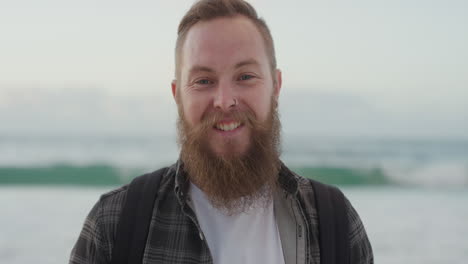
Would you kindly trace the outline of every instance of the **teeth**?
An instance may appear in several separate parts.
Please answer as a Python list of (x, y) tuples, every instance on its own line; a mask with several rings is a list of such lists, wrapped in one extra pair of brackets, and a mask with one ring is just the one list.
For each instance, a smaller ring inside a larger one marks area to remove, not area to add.
[(240, 122), (231, 122), (233, 123), (226, 124), (218, 123), (216, 126), (216, 128), (224, 131), (230, 131), (235, 129), (240, 126)]

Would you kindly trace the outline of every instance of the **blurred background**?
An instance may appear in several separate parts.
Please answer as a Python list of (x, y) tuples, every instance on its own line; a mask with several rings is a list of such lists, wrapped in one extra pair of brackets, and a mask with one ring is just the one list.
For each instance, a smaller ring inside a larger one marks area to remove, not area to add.
[[(398, 0), (394, 1), (364, 0), (346, 2), (250, 0), (260, 15), (266, 19), (275, 40), (278, 64), (283, 73), (283, 87), (280, 99), (280, 113), (283, 126), (283, 160), (295, 170), (303, 175), (341, 186), (361, 216), (374, 249), (376, 263), (465, 263), (468, 256), (468, 51), (468, 2), (460, 0)], [(191, 5), (192, 0), (164, 1), (99, 1), (20, 0), (0, 2), (0, 263), (66, 263), (87, 214), (100, 195), (143, 173), (173, 163), (178, 157), (175, 133), (176, 107), (169, 90), (174, 68), (173, 56), (178, 22)]]

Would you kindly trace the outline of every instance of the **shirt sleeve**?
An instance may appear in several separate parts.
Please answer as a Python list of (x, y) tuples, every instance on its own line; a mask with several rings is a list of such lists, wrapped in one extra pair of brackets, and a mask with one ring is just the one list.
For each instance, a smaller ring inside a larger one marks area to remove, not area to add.
[(93, 207), (85, 220), (84, 224), (78, 239), (72, 250), (69, 263), (72, 264), (103, 264), (110, 263), (110, 259), (109, 257), (110, 253), (109, 244), (106, 240), (107, 236), (103, 233), (104, 231), (102, 219), (102, 201), (100, 200)]
[(349, 228), (350, 250), (350, 256), (352, 264), (373, 264), (374, 262), (373, 253), (371, 245), (367, 235), (363, 224), (358, 214), (351, 204), (348, 199), (345, 198), (345, 202), (348, 210)]

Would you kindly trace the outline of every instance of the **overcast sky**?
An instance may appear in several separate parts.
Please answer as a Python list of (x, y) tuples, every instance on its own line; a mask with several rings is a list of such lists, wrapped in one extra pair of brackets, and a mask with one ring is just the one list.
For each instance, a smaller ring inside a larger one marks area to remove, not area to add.
[[(293, 133), (311, 133), (319, 135), (393, 135), (458, 137), (468, 135), (468, 1), (433, 1), (429, 0), (381, 1), (372, 0), (345, 2), (339, 1), (288, 1), (256, 0), (251, 2), (270, 26), (276, 45), (278, 64), (283, 72), (283, 89), (280, 103), (285, 131)], [(173, 131), (175, 109), (170, 92), (170, 82), (173, 77), (173, 52), (178, 22), (193, 1), (189, 0), (167, 1), (108, 1), (19, 0), (0, 1), (0, 133), (32, 132), (51, 133), (115, 131), (127, 132), (150, 131)]]

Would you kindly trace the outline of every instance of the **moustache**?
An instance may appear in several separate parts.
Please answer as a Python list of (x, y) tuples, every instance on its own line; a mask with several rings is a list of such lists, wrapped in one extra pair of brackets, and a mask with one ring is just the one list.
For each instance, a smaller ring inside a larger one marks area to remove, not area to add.
[(200, 123), (192, 127), (188, 130), (190, 134), (198, 134), (206, 132), (210, 129), (215, 128), (218, 123), (224, 120), (231, 120), (253, 129), (260, 130), (267, 129), (261, 122), (259, 122), (254, 113), (251, 110), (247, 109), (245, 110), (233, 110), (227, 113), (223, 111), (219, 110), (211, 111), (207, 112), (203, 115)]

